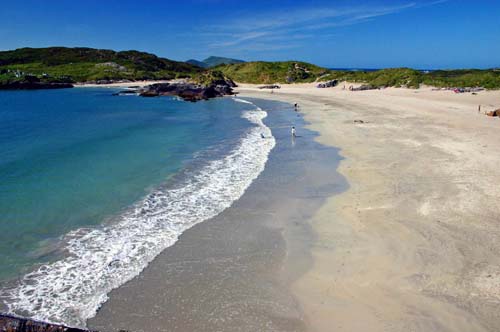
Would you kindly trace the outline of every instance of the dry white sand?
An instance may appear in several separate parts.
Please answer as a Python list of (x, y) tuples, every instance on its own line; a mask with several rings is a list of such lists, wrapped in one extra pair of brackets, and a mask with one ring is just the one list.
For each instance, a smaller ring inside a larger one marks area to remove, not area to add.
[(239, 90), (243, 95), (298, 103), (312, 129), (319, 131), (321, 143), (338, 147), (345, 158), (338, 169), (350, 182), (350, 190), (340, 195), (331, 197), (310, 222), (319, 236), (313, 249), (314, 267), (292, 286), (306, 313), (311, 331), (409, 331), (413, 332), (452, 331), (500, 331), (500, 119), (478, 114), (478, 104), (485, 111), (500, 108), (500, 91), (484, 91), (477, 94), (456, 94), (450, 91), (433, 91), (429, 88), (414, 90), (389, 88), (384, 90), (357, 92), (342, 90), (343, 84), (336, 88), (318, 89), (312, 84), (283, 86), (272, 94), (267, 90), (259, 90), (253, 85), (241, 85)]

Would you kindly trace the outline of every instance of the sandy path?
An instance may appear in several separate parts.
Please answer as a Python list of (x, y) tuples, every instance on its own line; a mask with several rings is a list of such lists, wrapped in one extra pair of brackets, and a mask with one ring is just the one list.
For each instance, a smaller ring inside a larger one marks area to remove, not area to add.
[[(312, 128), (320, 132), (319, 142), (339, 147), (345, 159), (338, 170), (349, 180), (351, 188), (342, 195), (331, 197), (311, 221), (319, 239), (313, 249), (314, 267), (295, 283), (294, 289), (303, 306), (312, 331), (498, 331), (500, 317), (500, 119), (477, 114), (477, 108), (480, 103), (483, 111), (500, 107), (500, 92), (481, 92), (477, 95), (465, 94), (458, 95), (448, 91), (389, 89), (378, 91), (352, 92), (336, 89), (317, 89), (310, 85), (286, 86), (272, 94), (244, 84), (239, 89), (244, 95), (298, 102)], [(353, 123), (361, 119), (365, 123)]]

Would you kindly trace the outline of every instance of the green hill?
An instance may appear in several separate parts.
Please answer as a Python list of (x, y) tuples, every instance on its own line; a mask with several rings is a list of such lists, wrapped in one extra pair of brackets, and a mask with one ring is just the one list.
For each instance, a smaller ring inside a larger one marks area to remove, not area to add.
[(322, 75), (329, 73), (327, 69), (310, 64), (296, 61), (288, 61), (284, 62), (249, 62), (237, 64), (221, 65), (214, 68), (220, 71), (237, 82), (262, 84), (281, 83), (312, 82)]
[(170, 60), (148, 53), (136, 51), (124, 51), (118, 52), (111, 50), (84, 48), (48, 47), (50, 48), (24, 48), (0, 52), (0, 81), (19, 79), (24, 76), (36, 76), (46, 81), (56, 81), (79, 82), (101, 80), (113, 80), (128, 79), (132, 80), (147, 79), (168, 79), (189, 76), (193, 73), (201, 71), (201, 69), (190, 64)]
[(358, 82), (367, 83), (377, 87), (390, 86), (397, 86), (395, 87), (404, 86), (417, 88), (422, 81), (422, 72), (408, 68), (395, 68), (393, 69), (385, 69), (374, 71), (364, 72), (366, 71), (331, 71), (331, 73), (324, 78), (325, 80), (336, 79), (340, 81)]
[(480, 70), (476, 69), (454, 70), (441, 70), (424, 72), (408, 68), (385, 69), (376, 71), (333, 71), (310, 64), (296, 61), (276, 62), (244, 62), (240, 60), (218, 57), (210, 57), (201, 62), (193, 60), (188, 63), (174, 61), (148, 53), (136, 51), (125, 51), (117, 52), (112, 50), (85, 48), (48, 47), (50, 48), (25, 48), (0, 52), (0, 84), (24, 81), (37, 81), (43, 83), (67, 83), (93, 81), (169, 79), (183, 77), (197, 77), (209, 67), (238, 82), (262, 84), (324, 81), (335, 79), (344, 81), (368, 83), (377, 87), (385, 86), (408, 87), (415, 88), (423, 84), (441, 87), (481, 87), (492, 89), (500, 89), (500, 69)]
[(500, 89), (500, 70), (496, 69), (478, 70), (480, 69), (464, 69), (462, 70), (438, 70), (423, 74), (422, 83), (429, 85), (440, 87), (483, 87), (489, 89)]
[(483, 87), (489, 89), (500, 89), (500, 71), (493, 69), (482, 70), (476, 69), (450, 70), (440, 70), (424, 72), (408, 68), (394, 68), (367, 72), (363, 71), (333, 71), (321, 79), (325, 80), (336, 79), (341, 81), (358, 82), (367, 83), (377, 87), (402, 87), (417, 88), (422, 84), (439, 87)]

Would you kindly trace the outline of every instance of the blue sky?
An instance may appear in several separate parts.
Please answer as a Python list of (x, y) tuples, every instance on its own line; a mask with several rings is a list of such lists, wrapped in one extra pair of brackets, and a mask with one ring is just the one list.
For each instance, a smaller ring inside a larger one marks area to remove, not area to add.
[(27, 1), (19, 0), (0, 2), (0, 49), (4, 50), (22, 47), (71, 46), (82, 46), (120, 50), (134, 49), (151, 52), (174, 60), (202, 59), (210, 55), (228, 56), (248, 60), (302, 60), (330, 67), (353, 67), (374, 68), (407, 66), (417, 68), (484, 68), (500, 66), (500, 1), (438, 0), (323, 1), (257, 0), (252, 1), (198, 0), (171, 1), (107, 0), (95, 1), (47, 0)]

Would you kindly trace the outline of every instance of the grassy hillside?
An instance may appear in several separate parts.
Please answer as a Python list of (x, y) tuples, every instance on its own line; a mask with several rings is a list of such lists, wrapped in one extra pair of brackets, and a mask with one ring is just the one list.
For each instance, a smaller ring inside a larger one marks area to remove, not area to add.
[(237, 82), (262, 84), (279, 83), (310, 82), (314, 81), (320, 76), (329, 72), (328, 70), (308, 63), (293, 61), (285, 62), (249, 62), (238, 64), (221, 65), (214, 68), (220, 71)]
[[(42, 82), (80, 82), (102, 80), (114, 80), (127, 79), (131, 80), (168, 79), (183, 77), (199, 77), (205, 70), (199, 66), (158, 57), (152, 54), (136, 51), (126, 51), (118, 52), (110, 50), (82, 48), (49, 47), (51, 48), (26, 48), (0, 52), (0, 84), (19, 81), (38, 80)], [(209, 57), (202, 62), (208, 66), (223, 62), (238, 62), (229, 64), (220, 64), (212, 69), (221, 72), (224, 76), (239, 82), (262, 84), (324, 81), (332, 79), (368, 83), (378, 87), (385, 86), (407, 87), (414, 88), (424, 84), (440, 87), (482, 87), (490, 89), (500, 89), (500, 69), (482, 70), (440, 70), (426, 73), (408, 68), (395, 68), (368, 72), (358, 71), (332, 71), (310, 64), (296, 61), (276, 62), (243, 62), (233, 59), (217, 57)]]
[(45, 81), (58, 81), (77, 82), (97, 80), (111, 80), (128, 79), (132, 80), (145, 79), (168, 79), (178, 77), (185, 77), (202, 70), (189, 64), (158, 57), (152, 54), (136, 51), (127, 51), (117, 52), (110, 50), (83, 48), (49, 47), (51, 48), (25, 48), (8, 51), (0, 52), (0, 81), (13, 80), (18, 80), (27, 75), (36, 76)]
[(417, 88), (422, 84), (440, 87), (483, 87), (489, 89), (500, 89), (500, 70), (442, 70), (427, 72), (423, 72), (407, 68), (397, 68), (393, 69), (386, 69), (368, 72), (360, 71), (333, 71), (321, 80), (337, 79), (342, 81), (359, 82), (367, 83), (379, 87), (388, 86)]
[(326, 80), (335, 79), (342, 81), (357, 82), (368, 83), (377, 87), (388, 86), (396, 86), (418, 87), (421, 82), (421, 72), (407, 68), (398, 68), (396, 69), (386, 69), (375, 71), (366, 72), (362, 71), (333, 71), (322, 79)]
[(422, 83), (429, 85), (441, 87), (483, 87), (489, 89), (500, 89), (500, 69), (479, 70), (475, 69), (471, 69), (469, 70), (444, 70), (434, 71), (423, 75)]

